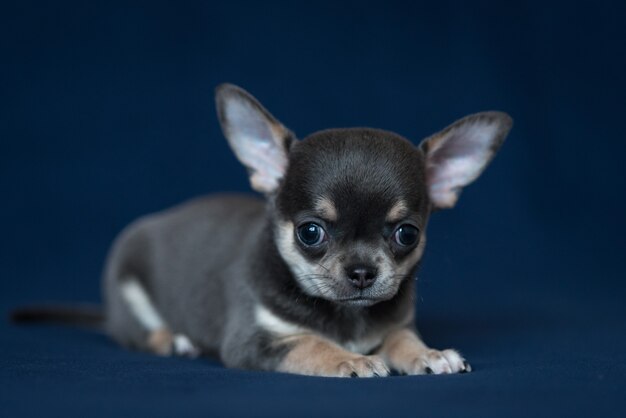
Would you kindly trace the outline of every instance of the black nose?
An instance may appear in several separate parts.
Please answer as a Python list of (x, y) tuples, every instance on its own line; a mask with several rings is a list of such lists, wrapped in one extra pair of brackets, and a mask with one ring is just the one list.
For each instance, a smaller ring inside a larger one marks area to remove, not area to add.
[(357, 265), (346, 268), (347, 277), (352, 284), (356, 287), (360, 289), (366, 288), (370, 286), (375, 282), (376, 278), (377, 272), (376, 268), (361, 265)]

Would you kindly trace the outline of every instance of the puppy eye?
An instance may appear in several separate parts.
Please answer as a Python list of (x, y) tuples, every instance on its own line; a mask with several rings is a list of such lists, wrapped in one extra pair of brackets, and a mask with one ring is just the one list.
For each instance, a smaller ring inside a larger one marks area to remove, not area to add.
[(397, 228), (394, 234), (394, 241), (398, 244), (406, 247), (411, 246), (416, 244), (419, 239), (419, 229), (412, 225), (408, 224), (404, 224)]
[(297, 234), (299, 239), (304, 245), (309, 246), (317, 246), (321, 244), (325, 241), (326, 237), (326, 233), (324, 229), (319, 225), (315, 223), (310, 222), (302, 225), (297, 228)]

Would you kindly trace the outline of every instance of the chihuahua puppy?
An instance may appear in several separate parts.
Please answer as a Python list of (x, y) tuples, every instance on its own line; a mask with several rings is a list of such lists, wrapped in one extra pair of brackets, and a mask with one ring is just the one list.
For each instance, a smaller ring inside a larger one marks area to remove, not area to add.
[(265, 201), (249, 196), (219, 196), (200, 198), (168, 210), (139, 219), (122, 232), (113, 245), (104, 271), (105, 329), (119, 344), (161, 355), (214, 355), (229, 367), (335, 377), (387, 376), (391, 369), (408, 375), (468, 372), (471, 367), (457, 351), (432, 349), (422, 341), (415, 329), (414, 278), (425, 247), (427, 223), (432, 210), (454, 207), (462, 188), (477, 178), (493, 157), (513, 125), (510, 116), (500, 112), (486, 112), (467, 116), (421, 142), (417, 147), (397, 134), (373, 128), (326, 129), (300, 140), (272, 116), (254, 97), (239, 87), (225, 83), (216, 89), (217, 110), (222, 129), (237, 158), (247, 168), (252, 188), (265, 196)]

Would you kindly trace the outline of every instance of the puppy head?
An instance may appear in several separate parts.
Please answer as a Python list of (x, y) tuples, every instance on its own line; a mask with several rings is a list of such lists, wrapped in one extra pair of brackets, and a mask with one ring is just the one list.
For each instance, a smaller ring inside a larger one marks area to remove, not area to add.
[(463, 187), (477, 178), (495, 154), (511, 127), (512, 121), (508, 115), (498, 112), (485, 112), (466, 117), (421, 142), (417, 147), (396, 134), (380, 130), (359, 128), (321, 131), (299, 141), (248, 93), (233, 85), (223, 85), (217, 88), (217, 107), (223, 131), (238, 158), (249, 170), (252, 187), (268, 196), (274, 202), (275, 241), (280, 253), (300, 287), (305, 293), (344, 305), (367, 306), (393, 298), (403, 280), (411, 279), (422, 255), (426, 241), (426, 225), (432, 209), (453, 207)]

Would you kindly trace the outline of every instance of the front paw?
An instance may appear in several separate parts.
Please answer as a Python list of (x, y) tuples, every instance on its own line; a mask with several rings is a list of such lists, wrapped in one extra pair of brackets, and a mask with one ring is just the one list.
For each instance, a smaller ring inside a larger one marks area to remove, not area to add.
[(381, 377), (388, 376), (390, 372), (383, 359), (375, 354), (370, 356), (358, 356), (343, 360), (339, 360), (336, 365), (331, 366), (329, 375), (337, 377)]
[(389, 376), (389, 370), (383, 358), (377, 355), (364, 356), (347, 351), (336, 344), (320, 336), (314, 335), (303, 335), (287, 340), (292, 347), (277, 367), (277, 371), (313, 376), (336, 377), (366, 377)]
[(406, 363), (400, 367), (399, 372), (410, 375), (465, 373), (471, 371), (471, 367), (467, 361), (456, 351), (452, 349), (448, 349), (441, 351), (433, 349), (427, 349), (411, 359), (407, 359)]

